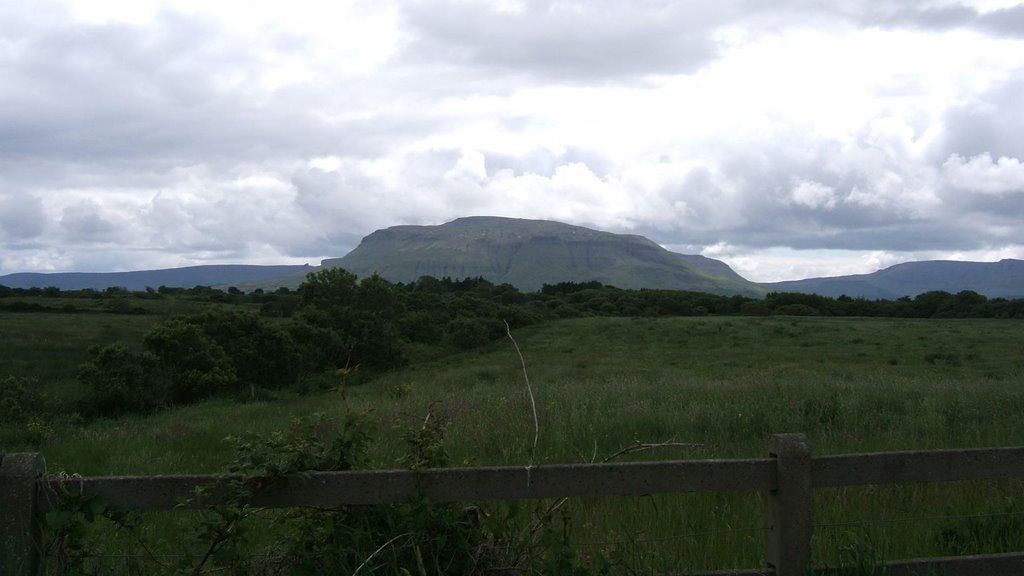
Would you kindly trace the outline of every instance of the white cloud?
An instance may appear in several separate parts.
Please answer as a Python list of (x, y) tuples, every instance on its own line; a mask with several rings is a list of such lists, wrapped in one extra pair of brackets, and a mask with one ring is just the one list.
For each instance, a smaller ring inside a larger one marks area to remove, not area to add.
[(1000, 157), (995, 161), (988, 152), (967, 159), (957, 154), (952, 155), (942, 164), (945, 175), (951, 185), (962, 190), (989, 194), (1024, 193), (1024, 164), (1017, 158)]
[(796, 204), (810, 208), (830, 210), (835, 207), (837, 200), (837, 196), (835, 191), (832, 187), (824, 185), (820, 183), (811, 181), (799, 181), (791, 191), (792, 201)]
[(429, 224), (475, 213), (551, 219), (649, 235), (658, 242), (701, 248), (723, 246), (752, 274), (820, 275), (919, 254), (996, 253), (1024, 235), (1020, 130), (1024, 127), (1024, 33), (1013, 24), (1024, 8), (1001, 0), (972, 2), (757, 2), (726, 0), (717, 3), (380, 0), (268, 2), (14, 0), (0, 5), (0, 156), (0, 274), (43, 262), (62, 268), (147, 262), (309, 260), (342, 255), (372, 229), (405, 223)]
[(487, 174), (485, 158), (483, 154), (477, 150), (466, 149), (462, 151), (459, 159), (453, 168), (444, 174), (444, 178), (456, 181), (470, 181), (478, 183), (482, 182), (487, 178)]

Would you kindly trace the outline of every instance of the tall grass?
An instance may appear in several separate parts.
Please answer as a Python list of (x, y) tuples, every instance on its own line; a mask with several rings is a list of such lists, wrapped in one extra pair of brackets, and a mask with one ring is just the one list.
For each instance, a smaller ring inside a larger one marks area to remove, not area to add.
[[(536, 464), (597, 461), (634, 441), (696, 443), (697, 447), (674, 447), (622, 456), (624, 460), (754, 457), (765, 456), (767, 436), (780, 432), (806, 432), (815, 454), (1024, 444), (1024, 329), (1015, 321), (767, 318), (577, 319), (536, 326), (515, 333), (533, 386), (540, 428)], [(854, 564), (886, 559), (996, 551), (1023, 549), (1024, 488), (1017, 481), (957, 485), (919, 485), (821, 490), (815, 493), (815, 563)], [(505, 339), (483, 349), (390, 373), (346, 391), (346, 402), (353, 408), (371, 411), (381, 423), (381, 437), (371, 450), (377, 467), (394, 468), (402, 451), (401, 431), (415, 427), (429, 406), (450, 419), (447, 447), (457, 465), (526, 465), (530, 460), (535, 426), (518, 356)], [(343, 401), (337, 391), (243, 404), (215, 401), (156, 414), (88, 424), (58, 423), (42, 450), (51, 468), (85, 475), (217, 472), (230, 457), (222, 437), (285, 428), (293, 418), (315, 412), (340, 413)], [(763, 547), (761, 496), (753, 493), (586, 499), (569, 503), (580, 551), (601, 550), (622, 556), (640, 572), (759, 566)]]

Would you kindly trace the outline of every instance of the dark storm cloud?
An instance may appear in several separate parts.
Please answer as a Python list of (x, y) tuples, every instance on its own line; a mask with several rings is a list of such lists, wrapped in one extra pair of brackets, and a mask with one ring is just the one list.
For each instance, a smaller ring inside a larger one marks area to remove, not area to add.
[(558, 81), (597, 82), (642, 75), (692, 72), (715, 57), (716, 51), (707, 23), (714, 19), (715, 10), (703, 4), (646, 1), (625, 3), (611, 0), (557, 3), (527, 1), (518, 12), (503, 11), (490, 4), (447, 1), (440, 2), (415, 2), (404, 6), (405, 22), (415, 38), (408, 47), (405, 57), (411, 60), (495, 70)]

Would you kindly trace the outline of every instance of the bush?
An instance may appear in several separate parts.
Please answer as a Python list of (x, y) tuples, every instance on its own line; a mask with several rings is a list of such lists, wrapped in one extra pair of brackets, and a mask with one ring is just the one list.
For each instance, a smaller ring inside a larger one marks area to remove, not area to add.
[(801, 316), (818, 316), (822, 313), (817, 309), (805, 304), (786, 304), (777, 307), (771, 312), (776, 315)]
[[(376, 422), (364, 413), (349, 411), (339, 423), (320, 415), (296, 420), (287, 432), (228, 439), (235, 445), (236, 459), (228, 467), (229, 478), (198, 492), (197, 499), (210, 489), (226, 493), (227, 505), (205, 512), (192, 541), (199, 546), (176, 567), (181, 573), (240, 573), (263, 572), (297, 574), (487, 574), (494, 573), (581, 574), (606, 572), (587, 570), (569, 542), (568, 516), (559, 513), (559, 503), (540, 506), (533, 517), (520, 517), (520, 506), (514, 505), (487, 510), (474, 506), (432, 502), (418, 495), (399, 505), (345, 506), (333, 509), (303, 508), (286, 511), (276, 518), (276, 541), (271, 552), (252, 554), (246, 525), (259, 509), (249, 505), (254, 497), (284, 484), (286, 476), (314, 471), (342, 471), (366, 469), (370, 464), (369, 450), (377, 428)], [(402, 435), (408, 448), (402, 462), (413, 471), (446, 466), (449, 457), (443, 446), (448, 421), (440, 414), (428, 413), (421, 426)], [(603, 568), (612, 567), (599, 551), (585, 561)], [(252, 558), (272, 558), (255, 567)]]
[(8, 376), (0, 379), (0, 423), (15, 423), (22, 424), (43, 412), (45, 408), (42, 396), (38, 393), (39, 383), (35, 378)]
[(449, 322), (446, 330), (449, 343), (460, 349), (470, 349), (482, 346), (502, 335), (503, 327), (499, 321), (491, 319), (487, 320), (479, 318), (466, 318), (460, 317)]
[(298, 381), (301, 358), (290, 335), (284, 330), (268, 323), (255, 313), (236, 311), (216, 310), (186, 320), (201, 327), (203, 333), (225, 352), (242, 389), (248, 388), (250, 396), (255, 396), (255, 389), (277, 389), (291, 387)]
[(288, 325), (287, 330), (294, 345), (298, 358), (300, 370), (307, 374), (320, 372), (330, 369), (343, 367), (348, 363), (354, 343), (343, 335), (332, 329), (304, 322), (294, 322)]
[(83, 413), (104, 416), (114, 416), (128, 412), (143, 412), (151, 410), (166, 400), (164, 390), (157, 378), (157, 358), (151, 354), (131, 352), (125, 345), (119, 343), (101, 347), (94, 347), (90, 349), (92, 360), (81, 365), (78, 372), (78, 380), (89, 392)]
[(188, 403), (237, 388), (238, 378), (230, 360), (221, 346), (203, 332), (201, 327), (181, 319), (173, 319), (153, 328), (144, 339), (144, 346), (156, 357), (162, 380), (168, 383), (170, 398), (176, 403)]
[(113, 416), (127, 412), (143, 412), (154, 409), (164, 401), (164, 393), (156, 379), (156, 359), (153, 355), (132, 353), (124, 344), (118, 343), (102, 347), (96, 346), (89, 348), (89, 353), (93, 356), (92, 360), (80, 366), (78, 372), (78, 379), (90, 392), (83, 411), (87, 414), (106, 416)]

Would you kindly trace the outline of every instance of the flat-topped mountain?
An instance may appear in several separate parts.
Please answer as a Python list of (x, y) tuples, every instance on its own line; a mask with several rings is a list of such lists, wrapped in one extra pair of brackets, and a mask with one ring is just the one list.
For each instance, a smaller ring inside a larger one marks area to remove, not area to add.
[(365, 237), (358, 247), (342, 258), (322, 261), (324, 267), (340, 266), (362, 277), (375, 273), (390, 281), (411, 282), (422, 276), (461, 278), (480, 277), (496, 283), (508, 283), (524, 291), (537, 290), (544, 284), (596, 281), (626, 289), (651, 288), (686, 290), (723, 294), (761, 295), (763, 291), (759, 286), (742, 278), (722, 262), (699, 256), (676, 254), (641, 236), (617, 234), (551, 221), (488, 217), (465, 217), (437, 226), (397, 226), (379, 230)]

